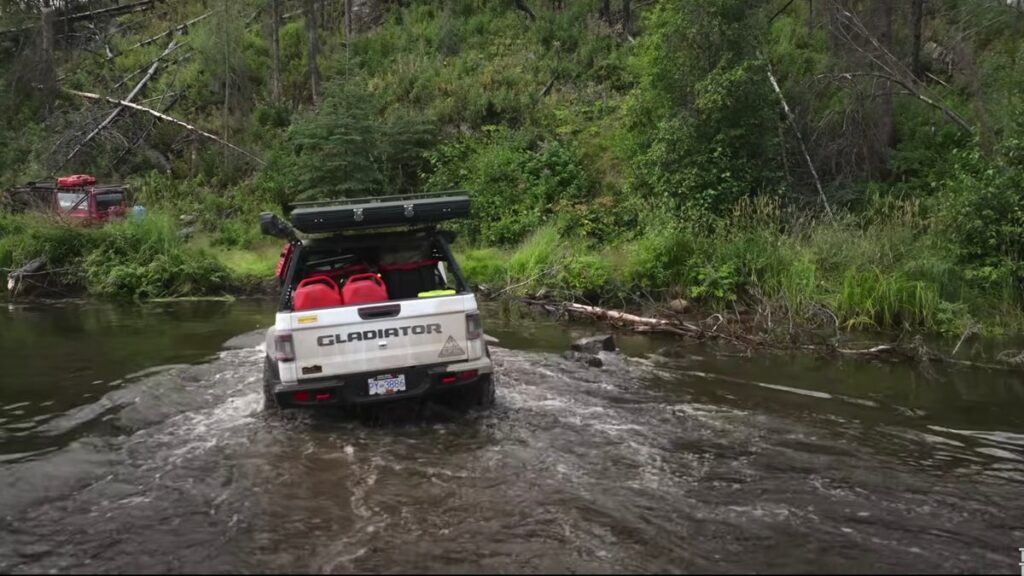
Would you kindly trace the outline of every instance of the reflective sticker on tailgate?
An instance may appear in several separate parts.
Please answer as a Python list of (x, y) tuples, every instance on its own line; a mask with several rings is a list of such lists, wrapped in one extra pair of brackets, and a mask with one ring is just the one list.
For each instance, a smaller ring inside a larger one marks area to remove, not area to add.
[(465, 350), (460, 346), (453, 336), (450, 335), (441, 350), (438, 356), (439, 358), (454, 357), (462, 356), (466, 354)]

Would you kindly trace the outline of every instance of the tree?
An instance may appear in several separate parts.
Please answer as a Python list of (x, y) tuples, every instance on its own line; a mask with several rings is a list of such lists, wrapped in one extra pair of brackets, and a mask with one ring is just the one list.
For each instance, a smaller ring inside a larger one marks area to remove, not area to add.
[(283, 146), (273, 157), (268, 171), (270, 176), (283, 178), (284, 186), (302, 191), (300, 199), (316, 199), (375, 195), (414, 191), (419, 175), (426, 166), (425, 154), (436, 131), (421, 116), (410, 114), (381, 118), (381, 106), (376, 97), (364, 87), (365, 80), (349, 77), (342, 83), (327, 85), (320, 109), (293, 125)]
[(911, 58), (912, 60), (912, 70), (915, 76), (920, 80), (923, 76), (923, 72), (921, 59), (923, 16), (923, 8), (924, 0), (912, 0), (911, 20), (912, 38)]
[(273, 103), (279, 104), (282, 98), (280, 56), (280, 27), (281, 21), (280, 0), (268, 0), (270, 10), (269, 11), (270, 23), (269, 21), (271, 45), (271, 99)]
[(54, 9), (50, 0), (42, 0), (40, 15), (41, 19), (41, 36), (42, 60), (40, 70), (40, 82), (44, 99), (48, 108), (55, 97), (57, 84), (54, 52), (55, 48)]
[(347, 42), (352, 38), (354, 25), (353, 10), (353, 0), (344, 0), (344, 13), (343, 17), (344, 23), (343, 23), (346, 42)]
[(766, 75), (764, 64), (757, 52), (766, 27), (760, 10), (748, 0), (665, 0), (652, 8), (648, 27), (637, 42), (637, 69), (640, 79), (629, 119), (636, 158), (630, 187), (641, 193), (678, 206), (683, 212), (700, 217), (722, 214), (743, 197), (778, 188), (778, 115), (775, 96)]
[[(879, 161), (884, 168), (888, 166), (890, 154), (896, 146), (896, 136), (893, 95), (894, 86), (887, 79), (883, 81), (876, 95), (878, 103), (878, 147), (881, 155)], [(889, 0), (873, 0), (873, 6), (875, 34), (882, 49), (889, 53), (893, 53), (893, 2)]]
[(623, 14), (623, 28), (624, 32), (627, 36), (631, 36), (632, 32), (632, 19), (631, 4), (630, 0), (622, 0)]
[(320, 93), (320, 86), (321, 82), (318, 62), (319, 48), (319, 38), (317, 25), (315, 5), (314, 0), (304, 0), (305, 27), (308, 43), (308, 56), (311, 96), (314, 107), (318, 104)]

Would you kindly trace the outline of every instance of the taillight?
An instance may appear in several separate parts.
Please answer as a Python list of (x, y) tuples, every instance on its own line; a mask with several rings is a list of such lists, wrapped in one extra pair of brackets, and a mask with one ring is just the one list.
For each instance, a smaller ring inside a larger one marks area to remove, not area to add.
[(289, 362), (295, 360), (295, 353), (293, 339), (291, 334), (278, 334), (275, 339), (275, 344), (274, 357), (276, 361), (282, 361)]
[(275, 276), (279, 278), (283, 278), (286, 267), (294, 247), (290, 242), (283, 247), (275, 270)]
[(441, 384), (453, 384), (457, 382), (465, 382), (473, 379), (478, 376), (478, 370), (470, 370), (468, 371), (464, 371), (453, 374), (443, 374), (440, 378)]
[(477, 312), (473, 313), (466, 314), (466, 327), (467, 339), (471, 340), (480, 338), (482, 335), (482, 324), (480, 314)]

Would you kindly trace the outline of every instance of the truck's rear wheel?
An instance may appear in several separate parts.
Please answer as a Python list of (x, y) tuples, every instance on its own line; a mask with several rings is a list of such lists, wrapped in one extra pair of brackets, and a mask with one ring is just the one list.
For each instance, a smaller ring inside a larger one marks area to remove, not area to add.
[(263, 408), (265, 412), (274, 412), (279, 410), (279, 406), (272, 391), (273, 385), (277, 380), (277, 371), (269, 357), (265, 357), (263, 376), (263, 398), (264, 396)]
[(494, 405), (495, 397), (495, 391), (493, 375), (487, 375), (480, 378), (478, 382), (472, 385), (466, 390), (467, 396), (473, 406), (483, 408), (488, 408)]

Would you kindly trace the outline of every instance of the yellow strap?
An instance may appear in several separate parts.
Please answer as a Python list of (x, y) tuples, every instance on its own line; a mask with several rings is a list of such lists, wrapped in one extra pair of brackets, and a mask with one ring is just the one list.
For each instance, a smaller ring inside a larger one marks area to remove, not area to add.
[(457, 294), (455, 290), (447, 289), (436, 290), (418, 293), (418, 298), (424, 298), (442, 296), (448, 296)]

